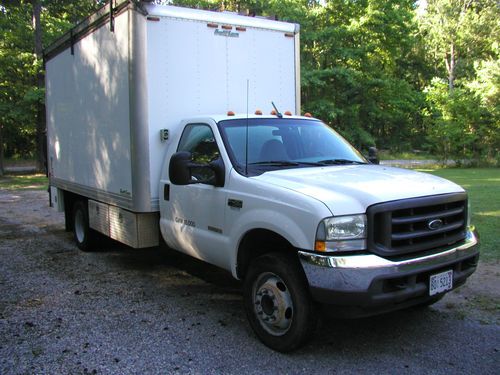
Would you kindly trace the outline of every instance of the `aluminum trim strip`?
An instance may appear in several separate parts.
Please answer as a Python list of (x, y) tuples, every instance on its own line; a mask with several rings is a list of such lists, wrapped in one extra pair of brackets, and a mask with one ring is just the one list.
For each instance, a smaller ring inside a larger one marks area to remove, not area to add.
[(144, 4), (144, 7), (149, 15), (158, 16), (163, 16), (205, 22), (210, 22), (222, 24), (229, 24), (235, 26), (243, 26), (286, 32), (295, 33), (297, 30), (296, 24), (280, 21), (270, 20), (265, 18), (244, 16), (228, 12), (219, 12), (185, 8), (172, 6), (148, 4)]

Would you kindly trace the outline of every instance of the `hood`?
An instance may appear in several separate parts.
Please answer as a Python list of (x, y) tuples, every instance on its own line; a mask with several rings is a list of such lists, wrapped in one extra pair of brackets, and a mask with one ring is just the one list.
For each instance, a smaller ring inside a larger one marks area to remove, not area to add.
[(299, 168), (267, 172), (254, 178), (264, 182), (295, 191), (314, 198), (321, 201), (329, 208), (333, 215), (342, 215), (364, 213), (369, 206), (378, 203), (410, 198), (459, 192), (465, 191), (459, 186), (445, 179), (424, 173), (403, 169), (377, 165), (347, 165), (343, 166), (331, 166), (308, 168)]

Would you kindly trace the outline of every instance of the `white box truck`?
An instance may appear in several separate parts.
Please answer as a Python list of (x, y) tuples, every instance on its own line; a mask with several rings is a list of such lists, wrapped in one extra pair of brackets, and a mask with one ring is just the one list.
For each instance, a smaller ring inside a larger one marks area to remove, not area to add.
[(230, 271), (235, 278), (243, 280), (244, 306), (251, 326), (263, 343), (278, 351), (290, 351), (305, 342), (313, 333), (319, 308), (342, 316), (355, 317), (432, 303), (461, 284), (475, 271), (479, 255), (477, 236), (469, 221), (467, 192), (455, 184), (435, 176), (372, 164), (329, 127), (311, 116), (300, 116), (299, 25), (223, 12), (211, 12), (125, 0), (117, 0), (107, 5), (66, 34), (46, 51), (46, 97), (48, 141), (48, 165), (51, 204), (65, 212), (66, 228), (73, 231), (79, 249), (91, 250), (97, 231), (135, 248), (155, 246), (163, 240), (169, 247)]

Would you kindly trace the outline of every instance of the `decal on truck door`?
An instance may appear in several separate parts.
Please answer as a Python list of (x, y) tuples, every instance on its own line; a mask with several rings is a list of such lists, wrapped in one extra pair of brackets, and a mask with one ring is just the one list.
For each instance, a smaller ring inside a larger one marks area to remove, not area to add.
[(176, 217), (175, 220), (176, 223), (181, 224), (192, 227), (196, 227), (196, 225), (194, 221), (186, 219), (184, 219)]

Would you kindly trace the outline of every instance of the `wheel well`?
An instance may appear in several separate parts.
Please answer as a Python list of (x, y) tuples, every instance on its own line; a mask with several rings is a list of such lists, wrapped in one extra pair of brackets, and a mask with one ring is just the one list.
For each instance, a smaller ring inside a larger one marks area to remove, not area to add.
[(262, 255), (267, 253), (281, 251), (283, 252), (292, 250), (294, 248), (285, 238), (278, 234), (269, 230), (263, 229), (255, 229), (247, 233), (246, 233), (239, 246), (237, 260), (237, 277), (243, 279), (252, 260)]

